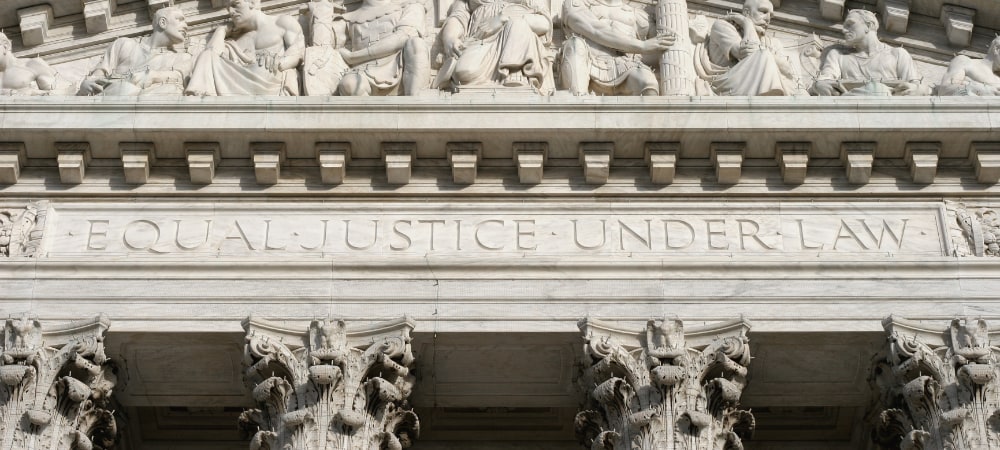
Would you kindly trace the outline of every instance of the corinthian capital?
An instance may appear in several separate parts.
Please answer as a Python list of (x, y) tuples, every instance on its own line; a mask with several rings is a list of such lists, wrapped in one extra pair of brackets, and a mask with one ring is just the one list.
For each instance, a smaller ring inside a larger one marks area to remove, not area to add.
[(296, 448), (338, 448), (346, 450), (399, 449), (408, 448), (419, 433), (419, 421), (407, 402), (416, 378), (409, 372), (414, 359), (410, 344), (414, 321), (404, 318), (365, 326), (349, 327), (342, 319), (314, 320), (306, 331), (290, 329), (277, 323), (251, 318), (246, 321), (245, 374), (259, 408), (246, 411), (241, 415), (241, 424), (251, 437), (250, 450)]
[(91, 320), (43, 328), (39, 321), (25, 315), (17, 319), (8, 319), (4, 324), (2, 346), (0, 352), (0, 450), (27, 449), (45, 449), (62, 450), (111, 448), (115, 443), (117, 431), (116, 424), (108, 405), (116, 379), (104, 350), (104, 334), (109, 325), (108, 319), (102, 316)]
[(984, 320), (954, 319), (949, 326), (936, 326), (890, 317), (883, 322), (888, 338), (884, 351), (875, 357), (870, 381), (874, 389), (874, 404), (868, 416), (876, 449), (972, 448), (1000, 448), (1000, 382), (1000, 368), (997, 349), (991, 345), (991, 335), (1000, 331), (989, 328)]
[(700, 450), (743, 449), (741, 439), (753, 431), (754, 419), (749, 412), (737, 408), (745, 384), (750, 357), (747, 334), (750, 324), (743, 319), (684, 330), (682, 320), (664, 318), (648, 321), (646, 329), (640, 332), (624, 330), (595, 319), (586, 319), (579, 325), (586, 342), (584, 360), (580, 383), (587, 396), (585, 409), (576, 416), (577, 435), (583, 445), (592, 449), (637, 449), (648, 450), (666, 448)]

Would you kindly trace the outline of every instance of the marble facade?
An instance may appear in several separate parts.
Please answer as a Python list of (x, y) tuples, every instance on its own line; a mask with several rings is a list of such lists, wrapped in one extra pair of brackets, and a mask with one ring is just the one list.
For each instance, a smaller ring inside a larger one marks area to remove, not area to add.
[[(0, 26), (11, 43), (1, 56), (13, 72), (0, 107), (0, 449), (541, 449), (612, 448), (881, 449), (998, 447), (996, 323), (1000, 313), (1000, 139), (994, 85), (1000, 7), (987, 1), (835, 3), (827, 0), (607, 2), (600, 0), (365, 2), (240, 0), (231, 13), (224, 0), (97, 0), (0, 2)], [(829, 54), (865, 58), (868, 47), (847, 42), (867, 28), (873, 48), (905, 49), (919, 78), (834, 77), (833, 92), (873, 89), (862, 96), (806, 96), (815, 79), (830, 80)], [(741, 96), (696, 65), (709, 55), (730, 79), (776, 63), (770, 80), (794, 95)], [(225, 92), (267, 85), (275, 89), (238, 95), (182, 95), (192, 76)], [(878, 29), (856, 17), (855, 9), (874, 11)], [(913, 80), (917, 95), (884, 95)]]

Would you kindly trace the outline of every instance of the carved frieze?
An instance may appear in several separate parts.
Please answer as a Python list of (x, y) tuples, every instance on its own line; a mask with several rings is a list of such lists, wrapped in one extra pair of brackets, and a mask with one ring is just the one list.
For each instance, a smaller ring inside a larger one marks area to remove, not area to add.
[(583, 368), (579, 381), (586, 394), (584, 410), (576, 416), (577, 437), (589, 449), (636, 449), (649, 450), (666, 448), (696, 450), (742, 449), (742, 439), (747, 438), (754, 428), (754, 419), (750, 412), (739, 409), (739, 399), (746, 384), (750, 354), (747, 336), (750, 324), (743, 319), (685, 330), (683, 321), (666, 318), (662, 320), (649, 320), (644, 334), (622, 330), (596, 319), (586, 319), (579, 324), (585, 340)]
[(990, 330), (984, 320), (954, 319), (947, 329), (890, 317), (883, 322), (888, 338), (884, 352), (876, 356), (869, 381), (875, 390), (873, 406), (868, 415), (868, 423), (875, 446), (879, 449), (983, 449), (1000, 447), (1000, 393), (997, 389), (1000, 370), (997, 360), (997, 349), (991, 345)]
[[(877, 16), (850, 11), (844, 16), (844, 1), (822, 2), (815, 16), (845, 23), (845, 44), (813, 55), (824, 60), (821, 78), (785, 50), (800, 47), (782, 39), (801, 35), (795, 26), (770, 27), (779, 1), (746, 0), (740, 12), (724, 14), (689, 9), (687, 1), (627, 2), (619, 0), (444, 2), (433, 6), (417, 1), (367, 1), (297, 0), (276, 5), (258, 0), (150, 1), (147, 14), (140, 14), (134, 30), (125, 30), (115, 1), (84, 0), (78, 24), (43, 4), (18, 9), (20, 49), (5, 37), (0, 38), (0, 92), (11, 95), (237, 95), (419, 95), (429, 90), (489, 92), (491, 96), (550, 95), (558, 89), (573, 95), (806, 95), (805, 84), (818, 79), (813, 95), (926, 95), (930, 94), (907, 51), (877, 39)], [(939, 40), (970, 46), (975, 9), (946, 4), (939, 15), (947, 34)], [(905, 33), (909, 13), (906, 1), (877, 2), (889, 30)], [(104, 59), (80, 78), (76, 75), (94, 60), (62, 55), (67, 48), (89, 47), (86, 52), (105, 51)], [(956, 92), (969, 93), (963, 79), (996, 78), (995, 70), (985, 66), (959, 78)], [(13, 55), (43, 45), (53, 67), (40, 58), (18, 58)], [(226, 22), (211, 32), (205, 22), (217, 22), (220, 8), (227, 10)], [(996, 83), (988, 83), (970, 95), (995, 95)], [(831, 35), (835, 28), (813, 26), (816, 33)], [(138, 36), (138, 28), (150, 25), (152, 35)], [(941, 69), (947, 61), (921, 62)], [(942, 81), (943, 93), (957, 76)], [(920, 43), (932, 49), (937, 42)], [(71, 42), (87, 37), (87, 44)], [(187, 36), (188, 20), (194, 30)]]
[(962, 203), (947, 202), (946, 207), (953, 252), (954, 256), (1000, 256), (1000, 215), (995, 208), (968, 206)]
[(44, 233), (48, 206), (48, 201), (30, 202), (25, 208), (0, 208), (0, 257), (34, 257), (38, 255)]
[(106, 317), (43, 329), (40, 322), (25, 315), (17, 319), (8, 319), (4, 325), (2, 346), (0, 350), (0, 450), (41, 449), (72, 450), (111, 449), (116, 444), (117, 426), (109, 405), (116, 380), (113, 367), (105, 354), (103, 340), (110, 323)]
[(409, 371), (414, 359), (410, 344), (413, 320), (405, 318), (348, 329), (344, 320), (314, 320), (305, 332), (285, 328), (276, 323), (251, 318), (243, 325), (247, 332), (245, 352), (245, 378), (259, 407), (244, 412), (240, 419), (241, 427), (251, 439), (250, 450), (293, 448), (363, 450), (398, 450), (409, 447), (419, 434), (419, 421), (407, 402), (416, 377)]

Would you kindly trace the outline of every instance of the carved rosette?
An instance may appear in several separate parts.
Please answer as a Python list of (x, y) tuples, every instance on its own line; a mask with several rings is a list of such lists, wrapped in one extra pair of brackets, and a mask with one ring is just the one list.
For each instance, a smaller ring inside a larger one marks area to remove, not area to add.
[(25, 208), (0, 208), (0, 257), (36, 257), (39, 251), (44, 231), (48, 206), (46, 201), (30, 202)]
[(275, 323), (251, 318), (244, 324), (247, 333), (245, 351), (245, 379), (259, 408), (246, 411), (240, 417), (241, 426), (251, 439), (250, 449), (283, 449), (398, 450), (409, 447), (419, 434), (419, 420), (409, 407), (408, 399), (415, 381), (410, 369), (414, 359), (410, 344), (414, 321), (406, 318), (348, 329), (343, 320), (314, 320), (306, 333), (285, 328)]
[(117, 425), (108, 404), (117, 379), (104, 351), (103, 338), (109, 324), (108, 318), (102, 317), (43, 330), (39, 321), (25, 316), (19, 319), (8, 319), (4, 325), (0, 362), (0, 450), (44, 449), (49, 450), (85, 450), (114, 448), (117, 436)]
[(949, 220), (953, 251), (955, 256), (1000, 256), (1000, 214), (996, 210), (984, 207), (969, 207), (960, 203), (946, 202), (946, 209)]
[(682, 321), (676, 319), (650, 320), (644, 333), (628, 332), (594, 319), (587, 319), (579, 324), (585, 340), (583, 369), (578, 382), (587, 394), (584, 408), (576, 417), (576, 431), (581, 444), (590, 449), (674, 449), (705, 450), (742, 449), (742, 439), (749, 437), (754, 427), (754, 418), (748, 411), (740, 410), (738, 404), (745, 384), (750, 355), (747, 334), (750, 324), (742, 319), (730, 322), (685, 330)]
[(870, 382), (875, 391), (874, 402), (868, 416), (872, 439), (878, 449), (975, 449), (1000, 448), (1000, 393), (998, 389), (998, 349), (991, 345), (990, 331), (984, 320), (954, 319), (948, 328), (935, 328), (920, 323), (889, 317), (883, 322), (888, 338), (885, 351), (875, 357)]

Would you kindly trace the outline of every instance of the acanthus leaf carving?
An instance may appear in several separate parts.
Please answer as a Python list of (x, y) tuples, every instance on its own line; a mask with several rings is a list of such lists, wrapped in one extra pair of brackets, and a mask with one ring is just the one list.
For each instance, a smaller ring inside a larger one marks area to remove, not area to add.
[(0, 208), (0, 257), (36, 257), (39, 253), (45, 228), (48, 205), (47, 201), (29, 202), (23, 209), (17, 208)]
[(91, 320), (43, 330), (40, 322), (25, 315), (17, 319), (8, 319), (4, 326), (0, 363), (0, 450), (46, 449), (61, 450), (113, 449), (117, 439), (117, 423), (109, 410), (112, 391), (116, 383), (114, 368), (105, 354), (103, 340), (110, 321), (102, 316)]
[(251, 439), (250, 450), (297, 448), (360, 450), (399, 450), (410, 447), (419, 434), (419, 421), (407, 401), (416, 380), (410, 369), (415, 359), (410, 346), (410, 334), (415, 322), (405, 318), (352, 329), (342, 319), (314, 320), (304, 334), (270, 322), (253, 318), (246, 321), (245, 379), (252, 387), (252, 395), (259, 407), (244, 412), (240, 417), (241, 427)]
[(585, 340), (584, 366), (579, 381), (581, 388), (587, 393), (584, 410), (575, 417), (577, 436), (583, 446), (593, 449), (655, 449), (664, 448), (709, 450), (742, 449), (742, 439), (749, 437), (754, 427), (753, 414), (739, 409), (739, 400), (745, 385), (750, 356), (747, 336), (750, 324), (743, 319), (685, 331), (683, 322), (677, 319), (650, 320), (644, 333), (632, 333), (598, 320), (588, 318), (579, 324)]
[(1000, 392), (997, 388), (1000, 366), (997, 361), (997, 348), (991, 345), (990, 330), (984, 320), (954, 319), (947, 328), (938, 328), (889, 316), (883, 323), (888, 338), (885, 350), (874, 358), (870, 382), (874, 390), (874, 402), (868, 416), (872, 439), (877, 449), (932, 449), (939, 448), (964, 449), (997, 448), (1000, 444), (1000, 430), (997, 426), (1000, 415)]
[(962, 203), (946, 202), (946, 208), (954, 256), (1000, 256), (1000, 214), (994, 209), (987, 207), (971, 207)]

